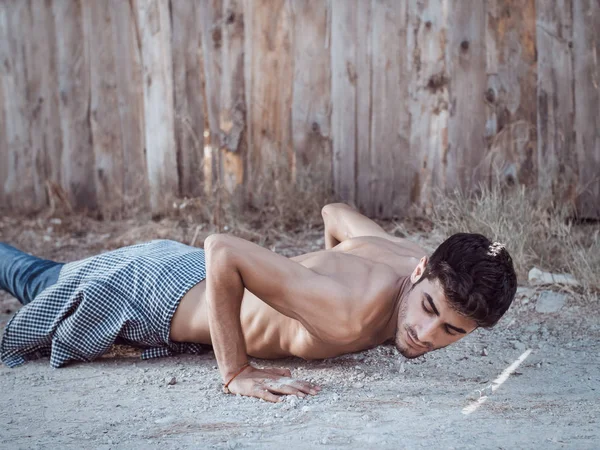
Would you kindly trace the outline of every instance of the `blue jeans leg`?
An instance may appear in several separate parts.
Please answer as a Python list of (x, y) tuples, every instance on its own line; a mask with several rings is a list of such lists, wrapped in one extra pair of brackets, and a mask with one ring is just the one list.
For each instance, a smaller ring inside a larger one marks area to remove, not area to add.
[(10, 293), (20, 301), (24, 305), (29, 303), (34, 300), (36, 296), (46, 288), (56, 283), (61, 269), (64, 264), (38, 258), (23, 252), (7, 244), (0, 242), (0, 288)]

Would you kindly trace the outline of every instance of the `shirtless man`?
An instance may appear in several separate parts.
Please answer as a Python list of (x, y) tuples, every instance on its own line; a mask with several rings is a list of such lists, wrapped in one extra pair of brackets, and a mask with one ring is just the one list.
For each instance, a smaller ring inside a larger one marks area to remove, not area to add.
[[(151, 294), (144, 294), (146, 307), (151, 313), (134, 316), (140, 305), (129, 313), (119, 312), (119, 317), (127, 317), (127, 322), (120, 322), (107, 333), (106, 326), (90, 325), (89, 314), (83, 314), (82, 325), (89, 328), (82, 339), (75, 326), (60, 325), (64, 329), (62, 341), (48, 325), (35, 339), (25, 340), (14, 336), (43, 314), (29, 313), (5, 332), (0, 354), (4, 362), (13, 366), (33, 358), (33, 349), (45, 349), (57, 367), (72, 359), (91, 360), (108, 347), (93, 347), (99, 339), (109, 346), (116, 341), (146, 345), (161, 339), (172, 349), (176, 343), (212, 344), (226, 391), (276, 402), (284, 395), (316, 394), (320, 387), (292, 378), (288, 369), (261, 369), (248, 364), (248, 356), (269, 359), (297, 356), (306, 359), (320, 359), (363, 350), (391, 341), (404, 357), (413, 358), (455, 342), (480, 326), (492, 327), (508, 309), (516, 292), (516, 277), (510, 256), (504, 247), (476, 234), (458, 234), (449, 238), (428, 258), (425, 251), (415, 243), (389, 235), (378, 225), (345, 204), (330, 204), (323, 208), (326, 249), (288, 259), (248, 241), (230, 235), (216, 234), (206, 238), (203, 249), (192, 250), (202, 271), (205, 258), (206, 273), (198, 276), (189, 290), (184, 285), (167, 294), (177, 300), (163, 311), (153, 302)], [(96, 279), (101, 276), (90, 268), (90, 260), (105, 273), (116, 267), (110, 284), (131, 280), (132, 260), (125, 257), (126, 248), (105, 254), (112, 258), (104, 265), (97, 257), (65, 266), (58, 279), (40, 287), (33, 302), (22, 309), (43, 305), (45, 297), (64, 298), (67, 285), (75, 286), (89, 297), (105, 288), (108, 281), (83, 289), (89, 273)], [(177, 282), (168, 276), (193, 268), (193, 261), (185, 266), (171, 262), (172, 270), (154, 276), (155, 290), (168, 289)], [(72, 319), (63, 311), (84, 310), (86, 304), (84, 298), (55, 313), (51, 324)], [(97, 323), (113, 323), (114, 314), (98, 313), (97, 302), (92, 309)], [(146, 281), (138, 273), (151, 270), (149, 265), (136, 270), (133, 287)], [(136, 257), (135, 261), (157, 259), (156, 254)], [(4, 280), (0, 276), (0, 287), (13, 292)], [(166, 317), (168, 326), (161, 328), (161, 319)], [(99, 336), (95, 341), (88, 340), (90, 334)], [(53, 349), (47, 350), (49, 339)]]

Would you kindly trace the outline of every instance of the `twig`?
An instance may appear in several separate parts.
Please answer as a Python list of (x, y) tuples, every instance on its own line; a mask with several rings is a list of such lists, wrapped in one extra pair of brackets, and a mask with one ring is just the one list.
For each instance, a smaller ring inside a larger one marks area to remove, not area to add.
[(201, 228), (201, 225), (197, 225), (195, 231), (194, 235), (189, 245), (193, 247), (195, 243), (198, 236), (199, 232)]

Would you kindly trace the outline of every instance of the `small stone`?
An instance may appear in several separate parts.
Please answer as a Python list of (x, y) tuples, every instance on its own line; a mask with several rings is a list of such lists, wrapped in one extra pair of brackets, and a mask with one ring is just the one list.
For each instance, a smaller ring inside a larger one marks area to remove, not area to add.
[(530, 271), (528, 275), (528, 279), (531, 284), (536, 285), (562, 285), (579, 286), (580, 282), (573, 277), (573, 276), (569, 274), (544, 272), (539, 269), (534, 267)]
[(515, 350), (524, 351), (526, 347), (522, 342), (518, 341), (511, 341), (511, 344), (512, 346)]
[(167, 424), (172, 423), (176, 421), (176, 417), (174, 416), (165, 416), (165, 417), (158, 419), (153, 422), (156, 424)]
[(169, 385), (175, 385), (177, 382), (176, 378), (174, 377), (173, 377), (166, 383)]
[(567, 297), (565, 294), (559, 292), (549, 291), (543, 291), (539, 296), (535, 308), (537, 312), (542, 313), (555, 313), (559, 311), (564, 305), (566, 301)]
[(487, 348), (483, 348), (481, 352), (481, 356), (488, 356), (488, 352)]

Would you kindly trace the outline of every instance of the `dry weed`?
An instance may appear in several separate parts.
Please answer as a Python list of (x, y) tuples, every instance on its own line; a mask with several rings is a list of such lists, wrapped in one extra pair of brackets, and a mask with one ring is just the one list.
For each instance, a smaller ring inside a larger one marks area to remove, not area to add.
[(457, 190), (450, 195), (438, 195), (432, 216), (436, 231), (444, 237), (457, 232), (474, 232), (483, 234), (493, 240), (505, 243), (513, 259), (520, 282), (527, 280), (527, 273), (534, 265), (544, 270), (572, 273), (582, 284), (588, 294), (600, 290), (600, 226), (596, 225), (582, 227), (573, 220), (574, 210), (569, 204), (557, 204), (534, 191), (522, 186), (506, 189), (497, 185), (490, 187), (482, 186), (474, 193), (469, 195)]
[(215, 232), (226, 232), (233, 231), (240, 236), (264, 246), (268, 246), (283, 242), (294, 244), (303, 233), (313, 232), (314, 228), (322, 226), (320, 211), (323, 205), (333, 200), (329, 174), (325, 173), (326, 169), (316, 166), (297, 168), (294, 175), (289, 164), (283, 157), (262, 166), (260, 172), (254, 172), (238, 191), (230, 192), (218, 179), (209, 194), (194, 198), (188, 198), (175, 202), (173, 206), (174, 213), (188, 223), (205, 224)]

